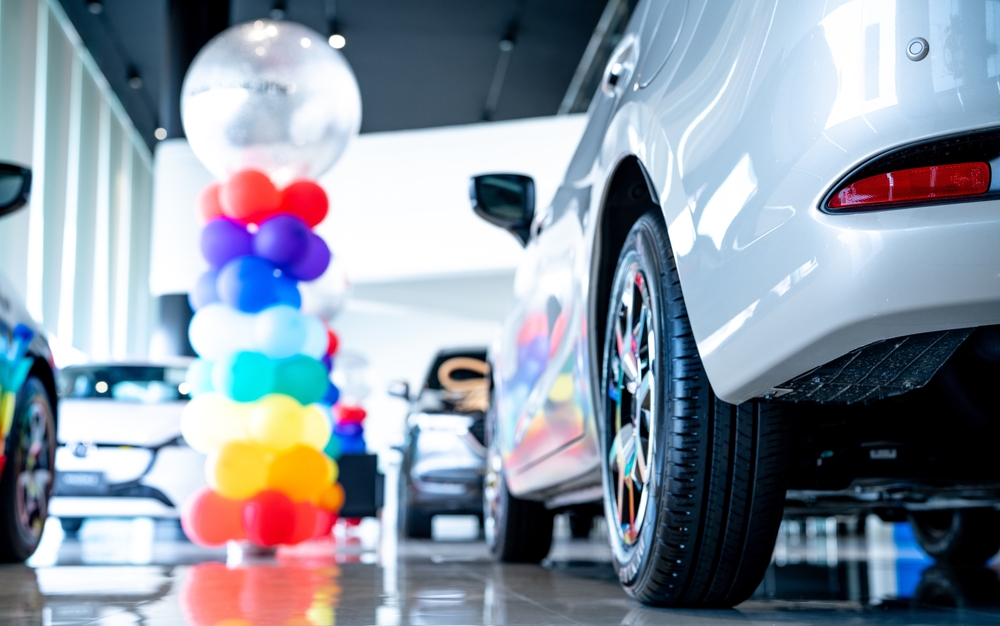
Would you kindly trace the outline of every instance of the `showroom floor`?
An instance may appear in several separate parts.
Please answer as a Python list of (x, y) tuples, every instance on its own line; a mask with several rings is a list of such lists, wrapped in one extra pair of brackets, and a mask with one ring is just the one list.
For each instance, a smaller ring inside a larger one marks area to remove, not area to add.
[(0, 567), (0, 624), (182, 624), (230, 626), (255, 624), (608, 624), (853, 623), (906, 624), (999, 623), (1000, 619), (1000, 567), (957, 572), (935, 567), (914, 546), (905, 526), (884, 524), (870, 519), (862, 535), (836, 531), (836, 520), (811, 519), (784, 523), (773, 563), (755, 597), (734, 610), (684, 611), (645, 608), (628, 598), (617, 585), (599, 524), (589, 541), (570, 540), (566, 522), (557, 520), (557, 542), (545, 566), (493, 564), (483, 543), (475, 540), (475, 518), (436, 518), (435, 541), (397, 541), (394, 533), (382, 533), (375, 519), (351, 529), (338, 528), (338, 539), (268, 556), (201, 550), (178, 538), (176, 526), (144, 520), (107, 520), (87, 522), (77, 539), (64, 538), (56, 520), (51, 520), (42, 546), (29, 565)]

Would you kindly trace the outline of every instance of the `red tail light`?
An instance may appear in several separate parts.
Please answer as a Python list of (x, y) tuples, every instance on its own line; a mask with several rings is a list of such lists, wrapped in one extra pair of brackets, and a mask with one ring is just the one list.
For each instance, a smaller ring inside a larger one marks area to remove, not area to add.
[(916, 202), (937, 199), (984, 194), (990, 189), (991, 175), (990, 166), (984, 162), (965, 163), (914, 168), (890, 172), (861, 179), (842, 188), (829, 200), (830, 209), (860, 209), (888, 203)]

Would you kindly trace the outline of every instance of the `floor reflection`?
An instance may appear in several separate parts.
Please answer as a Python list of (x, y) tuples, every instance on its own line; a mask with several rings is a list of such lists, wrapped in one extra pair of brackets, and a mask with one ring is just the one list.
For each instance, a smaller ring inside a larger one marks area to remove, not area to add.
[(494, 564), (469, 520), (442, 520), (435, 525), (436, 541), (398, 542), (391, 523), (369, 520), (357, 527), (338, 526), (334, 538), (273, 555), (201, 550), (183, 540), (171, 524), (146, 520), (88, 522), (76, 538), (64, 536), (57, 524), (46, 530), (45, 544), (30, 566), (0, 566), (0, 624), (187, 624), (198, 626), (361, 624), (698, 624), (765, 623), (994, 624), (1000, 622), (1000, 568), (950, 569), (936, 565), (920, 552), (907, 526), (869, 519), (862, 525), (832, 518), (789, 520), (783, 524), (771, 568), (752, 599), (730, 611), (683, 611), (642, 608), (620, 590), (610, 564), (604, 529), (599, 526), (588, 541), (571, 540), (564, 521), (557, 522), (557, 539), (550, 559), (542, 567)]

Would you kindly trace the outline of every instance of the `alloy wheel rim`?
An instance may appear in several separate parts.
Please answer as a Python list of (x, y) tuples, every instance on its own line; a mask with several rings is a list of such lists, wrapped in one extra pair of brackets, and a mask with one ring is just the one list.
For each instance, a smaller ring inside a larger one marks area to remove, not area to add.
[(23, 533), (37, 541), (40, 537), (47, 514), (47, 497), (52, 481), (52, 460), (49, 449), (48, 414), (44, 406), (38, 401), (31, 401), (25, 417), (25, 428), (21, 431), (19, 444), (21, 452), (16, 485), (16, 495), (15, 502), (17, 517)]
[(620, 542), (629, 548), (637, 541), (644, 521), (654, 469), (656, 387), (655, 380), (656, 348), (653, 311), (648, 282), (635, 262), (629, 265), (615, 312), (613, 334), (607, 347), (606, 392), (608, 396), (606, 417), (608, 438), (606, 446), (611, 494), (612, 525)]

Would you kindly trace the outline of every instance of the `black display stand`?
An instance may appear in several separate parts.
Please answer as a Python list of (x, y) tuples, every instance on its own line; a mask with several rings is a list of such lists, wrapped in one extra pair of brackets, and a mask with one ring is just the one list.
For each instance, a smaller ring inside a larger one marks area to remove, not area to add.
[(340, 518), (352, 518), (377, 517), (384, 501), (384, 475), (378, 472), (377, 454), (343, 454), (338, 461), (339, 469), (338, 482), (343, 486), (345, 493), (345, 502), (339, 514)]

